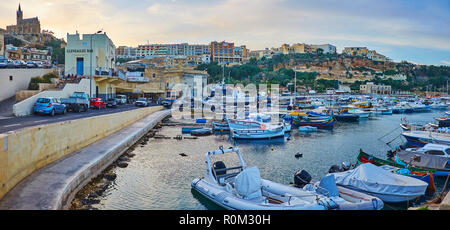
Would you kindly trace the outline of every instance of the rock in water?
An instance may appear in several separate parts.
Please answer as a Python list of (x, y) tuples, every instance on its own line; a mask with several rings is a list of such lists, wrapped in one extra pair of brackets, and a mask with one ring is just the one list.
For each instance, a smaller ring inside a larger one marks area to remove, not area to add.
[(180, 153), (179, 155), (184, 157), (187, 156), (189, 156), (184, 153)]

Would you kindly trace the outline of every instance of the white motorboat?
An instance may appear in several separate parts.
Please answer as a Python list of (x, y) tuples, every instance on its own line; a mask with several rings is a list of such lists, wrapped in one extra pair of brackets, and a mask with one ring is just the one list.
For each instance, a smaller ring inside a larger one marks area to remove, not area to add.
[(342, 172), (332, 173), (335, 177), (338, 185), (375, 196), (386, 202), (396, 203), (408, 201), (424, 195), (428, 185), (426, 182), (415, 178), (392, 173), (387, 170), (376, 166), (370, 163), (365, 163), (352, 170)]
[[(298, 188), (293, 186), (280, 184), (269, 180), (261, 179), (258, 167), (247, 167), (237, 147), (226, 149), (220, 146), (219, 150), (209, 151), (206, 155), (206, 174), (204, 178), (197, 178), (192, 181), (191, 185), (192, 189), (196, 191), (214, 203), (226, 209), (235, 210), (322, 210), (339, 209), (340, 206), (348, 205), (348, 201), (338, 195), (331, 197), (330, 192), (326, 191), (326, 195), (313, 191)], [(236, 153), (239, 160), (239, 166), (235, 167), (227, 168), (222, 161), (217, 161), (211, 166), (211, 157), (229, 153)]]

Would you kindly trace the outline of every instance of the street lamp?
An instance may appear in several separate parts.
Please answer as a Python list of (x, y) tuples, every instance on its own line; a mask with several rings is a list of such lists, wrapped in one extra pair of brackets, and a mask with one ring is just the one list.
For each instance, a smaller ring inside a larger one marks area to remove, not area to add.
[(89, 96), (91, 99), (92, 95), (92, 80), (93, 76), (92, 71), (92, 57), (93, 49), (92, 44), (93, 40), (92, 39), (93, 35), (98, 34), (102, 32), (102, 30), (99, 30), (101, 31), (97, 31), (95, 34), (91, 34), (90, 37), (90, 89)]

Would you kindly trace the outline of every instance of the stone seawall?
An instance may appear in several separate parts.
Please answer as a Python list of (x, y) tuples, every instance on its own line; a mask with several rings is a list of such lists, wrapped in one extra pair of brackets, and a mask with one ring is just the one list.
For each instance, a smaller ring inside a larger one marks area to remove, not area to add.
[(0, 134), (0, 199), (22, 180), (37, 170), (54, 162), (70, 154), (96, 142), (132, 124), (153, 113), (162, 109), (162, 106), (157, 106), (99, 116), (67, 121), (45, 125), (31, 127), (2, 134)]

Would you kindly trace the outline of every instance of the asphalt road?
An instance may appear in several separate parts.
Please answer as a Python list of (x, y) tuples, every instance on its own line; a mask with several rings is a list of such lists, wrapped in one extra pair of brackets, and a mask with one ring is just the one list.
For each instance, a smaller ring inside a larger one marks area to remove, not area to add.
[(3, 133), (24, 128), (38, 125), (47, 124), (64, 121), (73, 120), (89, 117), (107, 114), (120, 112), (132, 110), (142, 108), (127, 104), (125, 105), (120, 105), (115, 108), (107, 108), (99, 110), (95, 109), (90, 109), (86, 112), (78, 112), (80, 113), (73, 112), (69, 112), (64, 115), (62, 114), (57, 114), (53, 117), (46, 115), (33, 115), (22, 117), (8, 117), (0, 116), (0, 133)]

